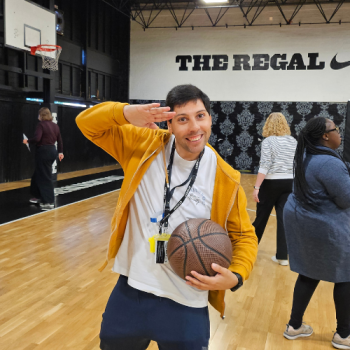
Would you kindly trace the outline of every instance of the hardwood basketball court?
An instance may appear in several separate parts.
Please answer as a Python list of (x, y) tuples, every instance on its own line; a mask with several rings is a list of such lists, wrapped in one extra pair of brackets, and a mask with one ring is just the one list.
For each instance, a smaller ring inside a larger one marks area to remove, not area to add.
[[(0, 348), (12, 350), (60, 350), (64, 349), (79, 350), (99, 350), (99, 332), (102, 314), (110, 293), (119, 276), (111, 272), (111, 262), (101, 274), (98, 269), (104, 261), (109, 236), (110, 222), (118, 197), (118, 190), (104, 195), (60, 208), (12, 223), (0, 227)], [(210, 350), (319, 350), (332, 348), (330, 341), (335, 330), (335, 314), (332, 296), (332, 284), (321, 282), (308, 308), (304, 320), (314, 328), (314, 334), (309, 338), (302, 338), (292, 341), (286, 340), (282, 335), (289, 318), (294, 284), (297, 276), (287, 267), (279, 266), (270, 260), (275, 251), (275, 240), (276, 218), (271, 216), (259, 251), (258, 258), (250, 278), (240, 290), (235, 293), (228, 291), (226, 295), (226, 318), (222, 320), (217, 312), (210, 308), (211, 330)], [(252, 220), (255, 216), (255, 206), (251, 198), (251, 190), (255, 180), (254, 175), (242, 175), (242, 183), (247, 193), (249, 213)], [(156, 344), (151, 343), (149, 350), (159, 349)]]

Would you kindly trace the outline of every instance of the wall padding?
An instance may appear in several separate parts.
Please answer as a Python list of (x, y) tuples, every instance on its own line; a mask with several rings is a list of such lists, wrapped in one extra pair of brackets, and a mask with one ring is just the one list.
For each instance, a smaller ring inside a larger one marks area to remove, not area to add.
[[(262, 137), (260, 136), (265, 122), (270, 113), (275, 112), (281, 112), (286, 118), (290, 126), (292, 136), (297, 137), (300, 131), (305, 125), (308, 120), (316, 116), (322, 116), (334, 121), (340, 128), (343, 139), (341, 146), (338, 150), (341, 155), (343, 152), (345, 125), (347, 109), (347, 103), (309, 102), (247, 102), (225, 101), (211, 101), (212, 133), (209, 142), (228, 163), (236, 169), (246, 173), (256, 174), (259, 167)], [(164, 101), (154, 100), (131, 100), (131, 104), (159, 102), (164, 106)], [(166, 128), (166, 123), (162, 123), (159, 127)]]

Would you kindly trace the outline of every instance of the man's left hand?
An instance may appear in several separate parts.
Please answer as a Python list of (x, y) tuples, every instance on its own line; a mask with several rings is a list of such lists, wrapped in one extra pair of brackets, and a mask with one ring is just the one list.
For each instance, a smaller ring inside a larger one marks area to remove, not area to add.
[(200, 290), (224, 290), (232, 288), (238, 284), (238, 277), (229, 270), (214, 263), (212, 265), (212, 269), (218, 273), (213, 277), (202, 275), (194, 271), (190, 271), (193, 276), (186, 276), (186, 284), (196, 288)]
[(23, 144), (28, 144), (28, 140), (27, 139), (23, 139)]

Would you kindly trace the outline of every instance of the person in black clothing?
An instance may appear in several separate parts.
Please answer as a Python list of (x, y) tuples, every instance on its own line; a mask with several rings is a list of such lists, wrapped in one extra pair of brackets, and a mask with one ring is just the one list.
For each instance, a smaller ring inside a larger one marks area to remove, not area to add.
[[(52, 122), (53, 118), (49, 109), (44, 107), (39, 110), (39, 114), (38, 118), (40, 122), (37, 126), (33, 139), (23, 140), (24, 144), (36, 144), (35, 165), (35, 171), (32, 177), (30, 191), (34, 198), (29, 199), (31, 203), (40, 203), (41, 209), (44, 210), (49, 210), (54, 208), (54, 189), (52, 179), (52, 165), (58, 155), (60, 162), (64, 158), (63, 151), (63, 145), (59, 127), (58, 125)], [(54, 144), (57, 142), (58, 153)]]
[(283, 222), (283, 209), (289, 195), (292, 191), (293, 177), (293, 162), (297, 141), (291, 136), (291, 131), (285, 116), (281, 113), (273, 112), (267, 119), (264, 126), (262, 136), (266, 138), (262, 141), (261, 152), (260, 165), (253, 193), (253, 198), (257, 205), (256, 219), (253, 224), (255, 228), (259, 244), (260, 243), (272, 210), (275, 207), (277, 219), (276, 242), (276, 255), (271, 259), (282, 266), (288, 266), (288, 253)]

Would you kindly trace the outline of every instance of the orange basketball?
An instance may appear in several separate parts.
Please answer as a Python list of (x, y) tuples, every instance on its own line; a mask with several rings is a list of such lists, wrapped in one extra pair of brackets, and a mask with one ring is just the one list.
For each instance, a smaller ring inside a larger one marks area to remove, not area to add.
[(203, 275), (213, 276), (217, 273), (211, 268), (211, 264), (214, 263), (226, 268), (230, 267), (232, 256), (232, 245), (227, 233), (219, 224), (207, 219), (190, 219), (179, 225), (173, 232), (169, 240), (167, 247), (167, 251), (169, 262), (175, 273), (183, 279), (187, 276), (192, 276), (190, 271), (195, 271)]

